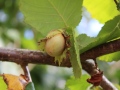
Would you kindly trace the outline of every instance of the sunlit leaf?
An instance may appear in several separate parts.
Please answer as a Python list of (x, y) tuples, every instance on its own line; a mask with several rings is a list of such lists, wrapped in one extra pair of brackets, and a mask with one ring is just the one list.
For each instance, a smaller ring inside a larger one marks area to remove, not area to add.
[(29, 24), (38, 31), (42, 33), (45, 37), (49, 31), (50, 33), (50, 29), (51, 30), (67, 27), (69, 26), (75, 28), (79, 23), (81, 19), (81, 15), (82, 1), (84, 0), (64, 0), (66, 1), (58, 0), (33, 0), (35, 1), (31, 0), (20, 0), (20, 9), (24, 15), (25, 17), (25, 22)]
[(5, 83), (2, 76), (1, 78), (0, 76), (0, 89), (2, 90), (6, 90), (7, 89), (7, 85)]
[(98, 36), (94, 38), (95, 37), (91, 37), (84, 35), (79, 35), (77, 38), (78, 43), (79, 41), (79, 46), (83, 48), (80, 48), (81, 52), (82, 53), (98, 45), (105, 43), (109, 41), (117, 38), (120, 37), (120, 16), (119, 15), (114, 18), (114, 19), (107, 22), (105, 24), (102, 28), (102, 29), (98, 35)]
[(115, 84), (115, 85), (118, 89), (119, 90), (120, 90), (120, 85), (119, 84)]
[(118, 11), (115, 3), (114, 0), (91, 0), (93, 1), (89, 0), (84, 0), (83, 5), (84, 6), (85, 6), (90, 13), (91, 13), (92, 17), (98, 20), (102, 23), (104, 23), (109, 20), (112, 19), (119, 14), (120, 14), (120, 12)]
[(89, 89), (87, 90), (104, 90), (99, 86), (95, 86), (97, 87), (92, 87)]
[(9, 74), (3, 74), (3, 78), (5, 82), (7, 85), (8, 90), (24, 90), (26, 85), (29, 83), (21, 76), (17, 76)]
[(120, 36), (120, 15), (117, 16), (113, 19), (108, 21), (108, 23), (107, 21), (98, 35), (98, 37), (105, 36), (109, 37), (108, 38), (108, 39), (112, 39), (116, 38)]
[(100, 60), (108, 62), (115, 61), (116, 61), (120, 60), (120, 52), (115, 52), (113, 53), (101, 56), (96, 59)]

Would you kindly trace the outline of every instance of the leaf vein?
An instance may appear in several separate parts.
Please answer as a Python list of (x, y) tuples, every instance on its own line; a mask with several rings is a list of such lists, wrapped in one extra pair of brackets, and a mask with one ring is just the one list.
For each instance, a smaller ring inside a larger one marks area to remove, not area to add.
[(69, 0), (68, 1), (66, 4), (65, 8), (63, 12), (63, 16), (65, 12), (69, 2), (71, 1)]
[(56, 11), (63, 21), (66, 27), (67, 27), (67, 24), (65, 20), (59, 11), (54, 5), (51, 1), (50, 3), (50, 0), (48, 0), (49, 2), (53, 7)]

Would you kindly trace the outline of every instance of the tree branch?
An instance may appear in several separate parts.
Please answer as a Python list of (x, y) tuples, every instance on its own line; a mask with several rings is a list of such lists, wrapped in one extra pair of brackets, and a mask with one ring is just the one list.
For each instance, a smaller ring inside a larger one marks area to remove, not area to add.
[(120, 51), (120, 39), (113, 41), (99, 45), (85, 52), (80, 55), (81, 57), (82, 62), (84, 60), (91, 59), (95, 59), (100, 56), (107, 54), (109, 54), (115, 52)]
[[(54, 62), (54, 58), (49, 56), (45, 53), (40, 51), (27, 50), (23, 49), (12, 49), (0, 48), (0, 60), (3, 61), (7, 61), (14, 62), (20, 64), (28, 63), (41, 64), (45, 64), (50, 65), (59, 66), (59, 64)], [(95, 61), (96, 57), (107, 54), (115, 52), (120, 50), (120, 40), (116, 40), (114, 41), (113, 41), (100, 45), (89, 50), (85, 52), (80, 55), (81, 59), (81, 61), (83, 69), (84, 69), (91, 75), (93, 72), (92, 73), (93, 69), (92, 67), (90, 70), (91, 65), (88, 69), (88, 65), (90, 64), (86, 65), (88, 64), (84, 64), (87, 59), (94, 59)], [(71, 67), (71, 65), (69, 60), (68, 57), (65, 61), (64, 59), (60, 66), (65, 67)], [(102, 85), (106, 85), (103, 83), (109, 84), (105, 86), (108, 86), (112, 88), (113, 89), (103, 89), (106, 90), (116, 90), (118, 89), (114, 89), (113, 86), (106, 82), (110, 82), (108, 81), (103, 77), (103, 80), (101, 86), (104, 88)]]
[[(96, 69), (96, 66), (94, 62), (90, 60), (85, 60), (87, 61), (82, 62), (82, 66), (85, 71), (86, 71), (91, 75), (97, 74), (99, 71), (99, 69)], [(103, 89), (104, 90), (119, 90), (106, 78), (103, 74), (102, 80), (100, 84), (100, 85)]]

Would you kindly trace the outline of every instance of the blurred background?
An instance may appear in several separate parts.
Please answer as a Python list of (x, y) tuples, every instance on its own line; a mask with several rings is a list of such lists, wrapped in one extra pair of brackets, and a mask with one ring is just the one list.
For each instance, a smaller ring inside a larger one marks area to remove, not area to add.
[[(24, 15), (20, 12), (18, 2), (20, 1), (18, 0), (0, 0), (0, 47), (9, 48), (20, 48), (24, 49), (37, 50), (37, 46), (38, 39), (39, 41), (38, 35), (33, 28), (28, 25), (24, 23)], [(36, 65), (30, 64), (29, 66), (31, 73), (32, 79), (35, 85), (36, 90), (64, 90), (66, 82), (66, 80), (70, 78), (73, 74), (72, 73), (72, 69), (70, 68), (57, 67), (48, 65)], [(100, 24), (97, 20), (93, 19), (87, 10), (83, 7), (83, 12), (82, 16), (83, 16), (81, 21), (77, 27), (76, 28), (78, 33), (85, 33), (89, 36), (94, 37), (98, 34), (103, 24)], [(120, 85), (120, 67), (119, 62), (115, 63), (117, 62), (105, 63), (107, 62), (98, 61), (99, 68), (104, 71), (105, 76), (107, 76), (109, 80), (113, 82), (114, 83), (119, 83)], [(17, 75), (21, 74), (23, 72), (20, 67), (20, 66), (15, 63), (5, 62), (0, 62), (0, 73), (7, 73)]]

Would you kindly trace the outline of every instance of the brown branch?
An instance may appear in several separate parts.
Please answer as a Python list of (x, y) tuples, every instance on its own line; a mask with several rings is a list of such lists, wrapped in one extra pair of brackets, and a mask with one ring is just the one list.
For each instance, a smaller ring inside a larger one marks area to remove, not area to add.
[(24, 65), (21, 65), (22, 70), (23, 68), (24, 74), (25, 75), (23, 75), (26, 81), (28, 82), (32, 82), (31, 75), (30, 77), (30, 72), (28, 68), (28, 65), (26, 64), (22, 64)]
[(82, 62), (84, 60), (91, 59), (95, 59), (100, 56), (107, 54), (109, 54), (115, 52), (120, 51), (120, 39), (113, 41), (99, 45), (98, 46), (91, 49), (85, 52), (80, 55), (81, 57)]
[[(96, 65), (95, 65), (94, 61), (90, 60), (85, 60), (87, 61), (82, 62), (82, 66), (85, 71), (86, 71), (91, 75), (97, 74), (99, 71), (100, 70), (96, 69)], [(103, 74), (102, 80), (100, 84), (100, 85), (103, 89), (104, 90), (119, 90), (106, 78)]]
[[(6, 61), (15, 62), (19, 64), (29, 63), (40, 64), (45, 64), (50, 65), (59, 66), (57, 62), (56, 64), (54, 61), (54, 58), (49, 56), (45, 53), (40, 51), (27, 50), (23, 49), (12, 49), (0, 48), (0, 60), (2, 61)], [(90, 69), (90, 66), (87, 70), (88, 65), (86, 64), (84, 64), (87, 59), (96, 59), (96, 57), (106, 54), (107, 54), (118, 51), (120, 50), (120, 40), (114, 40), (116, 41), (111, 41), (111, 42), (100, 45), (89, 50), (85, 52), (80, 55), (81, 59), (81, 61), (83, 69), (85, 69), (89, 74), (93, 73), (92, 70), (93, 72), (93, 68)], [(61, 64), (62, 67), (71, 67), (71, 65), (69, 59), (65, 59), (67, 60), (64, 60)], [(108, 84), (110, 85), (106, 85), (106, 86), (108, 86), (112, 88), (113, 86), (108, 83), (107, 83), (108, 81), (107, 80), (103, 78), (103, 81), (102, 84), (101, 85), (102, 87), (105, 88), (105, 87), (102, 86), (102, 85), (104, 85), (103, 83), (104, 81), (104, 83)], [(116, 90), (118, 89), (103, 89), (106, 90)]]
[[(56, 64), (54, 61), (54, 58), (49, 56), (45, 53), (40, 51), (29, 50), (23, 49), (12, 49), (0, 48), (0, 60), (2, 61), (6, 61), (15, 62), (19, 64), (26, 63), (43, 64), (58, 66), (59, 66), (57, 62)], [(114, 40), (116, 41), (111, 41), (111, 42), (100, 45), (89, 50), (85, 52), (80, 55), (81, 59), (81, 61), (84, 61), (88, 59), (97, 59), (95, 58), (106, 54), (112, 53), (118, 51), (120, 51), (120, 40)], [(71, 65), (68, 59), (64, 60), (61, 64), (61, 66), (66, 67), (71, 67)]]
[[(45, 53), (40, 51), (36, 51), (23, 49), (12, 49), (0, 48), (0, 60), (3, 61), (7, 61), (19, 63), (27, 63), (44, 64), (58, 66), (58, 65), (59, 64), (54, 62), (54, 58), (49, 56)], [(116, 41), (111, 41), (111, 42), (100, 45), (89, 50), (85, 52), (80, 55), (81, 59), (81, 61), (83, 61), (89, 59), (94, 59), (99, 56), (115, 52), (120, 50), (120, 40), (114, 40)], [(67, 67), (71, 67), (71, 65), (69, 61), (70, 60), (64, 60), (61, 65), (61, 66), (65, 67), (63, 66)]]

